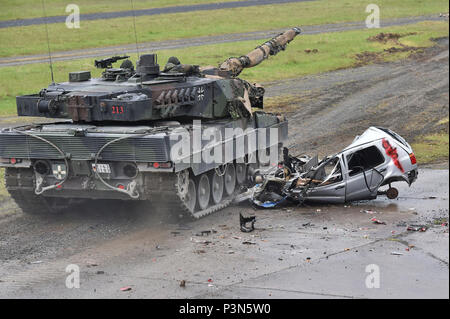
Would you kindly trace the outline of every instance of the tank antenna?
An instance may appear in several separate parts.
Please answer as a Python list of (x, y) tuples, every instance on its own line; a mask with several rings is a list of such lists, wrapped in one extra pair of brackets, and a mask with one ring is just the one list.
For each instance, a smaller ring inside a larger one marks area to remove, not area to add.
[(47, 43), (49, 59), (49, 63), (51, 74), (52, 84), (54, 84), (54, 74), (53, 69), (51, 52), (50, 48), (49, 35), (47, 22), (47, 18), (45, 6), (45, 0), (42, 0), (42, 6), (45, 22), (45, 26)]
[(136, 27), (136, 18), (134, 4), (133, 0), (130, 0), (132, 8), (133, 13), (133, 17), (134, 33), (135, 37), (136, 49), (138, 57), (138, 61), (139, 60), (140, 56), (138, 44), (138, 41)]

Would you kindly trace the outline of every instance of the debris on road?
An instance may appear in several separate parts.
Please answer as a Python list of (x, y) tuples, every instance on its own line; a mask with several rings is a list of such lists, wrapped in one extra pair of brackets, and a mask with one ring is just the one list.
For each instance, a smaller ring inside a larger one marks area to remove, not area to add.
[(180, 283), (180, 287), (185, 288), (186, 286), (186, 281), (185, 280), (181, 280)]
[(204, 230), (200, 232), (195, 234), (195, 236), (201, 237), (203, 236), (207, 236), (213, 233), (217, 233), (217, 231), (213, 229), (209, 230)]
[(386, 222), (378, 220), (379, 219), (373, 218), (370, 220), (375, 224), (386, 225)]
[(94, 262), (87, 262), (86, 266), (87, 268), (96, 267), (98, 266), (98, 264)]
[(241, 212), (240, 215), (240, 230), (243, 232), (248, 233), (254, 231), (254, 225), (256, 221), (256, 216), (254, 216), (244, 217)]
[(124, 292), (129, 291), (131, 291), (133, 289), (129, 286), (121, 288), (120, 287), (120, 291)]
[(192, 237), (191, 237), (190, 241), (195, 243), (207, 245), (212, 244), (212, 242), (207, 240), (198, 240)]
[(398, 252), (391, 252), (391, 255), (401, 256), (405, 254)]
[(372, 210), (362, 210), (359, 212), (363, 213), (368, 214), (376, 214), (379, 212)]
[(311, 227), (315, 225), (310, 222), (308, 222), (303, 224), (302, 223), (302, 227)]
[(407, 231), (414, 231), (423, 232), (427, 231), (428, 227), (427, 226), (419, 225), (411, 225), (407, 227)]
[[(339, 153), (326, 157), (319, 161), (317, 156), (312, 157), (308, 156), (295, 157), (290, 155), (287, 148), (283, 148), (283, 161), (276, 166), (258, 170), (254, 174), (254, 181), (258, 179), (258, 183), (237, 199), (237, 203), (249, 199), (255, 205), (262, 208), (273, 208), (287, 202), (302, 204), (306, 201), (325, 203), (343, 203), (353, 201), (376, 199), (378, 195), (384, 195), (391, 199), (395, 199), (398, 195), (398, 190), (390, 185), (395, 182), (403, 181), (410, 185), (417, 179), (418, 173), (417, 161), (410, 145), (400, 136), (391, 130), (379, 127), (370, 127), (361, 136), (357, 136), (353, 143)], [(389, 186), (386, 191), (378, 190), (383, 186)], [(375, 212), (366, 210), (365, 212), (370, 214)]]

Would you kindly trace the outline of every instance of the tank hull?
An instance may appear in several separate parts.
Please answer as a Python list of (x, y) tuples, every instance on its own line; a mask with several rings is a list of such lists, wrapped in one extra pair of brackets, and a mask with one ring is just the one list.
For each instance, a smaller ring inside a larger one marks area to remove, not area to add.
[[(192, 121), (188, 123), (172, 122), (159, 122), (148, 125), (126, 126), (84, 125), (64, 122), (8, 129), (0, 131), (0, 166), (8, 169), (7, 188), (17, 202), (35, 200), (43, 198), (82, 199), (113, 199), (152, 202), (153, 206), (176, 214), (183, 212), (192, 217), (201, 217), (228, 205), (239, 188), (236, 176), (237, 169), (244, 167), (245, 179), (249, 173), (249, 167), (254, 167), (263, 162), (278, 162), (278, 152), (287, 136), (288, 122), (278, 116), (266, 113), (254, 113), (252, 117), (233, 120)], [(194, 184), (200, 187), (199, 180), (208, 179), (210, 193), (214, 194), (212, 186), (213, 180), (223, 178), (222, 184), (227, 185), (226, 177), (233, 182), (232, 191), (221, 190), (220, 201), (210, 200), (206, 206), (186, 205), (186, 195), (181, 180), (187, 179)], [(266, 154), (269, 149), (276, 154)]]

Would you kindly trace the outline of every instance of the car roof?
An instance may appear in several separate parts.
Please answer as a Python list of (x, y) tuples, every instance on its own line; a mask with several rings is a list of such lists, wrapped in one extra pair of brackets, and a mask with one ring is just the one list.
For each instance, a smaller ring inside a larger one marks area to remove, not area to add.
[(347, 151), (351, 149), (370, 143), (377, 140), (384, 139), (382, 138), (394, 139), (395, 143), (407, 151), (409, 151), (411, 148), (407, 142), (404, 139), (394, 132), (391, 131), (391, 130), (379, 127), (369, 127), (364, 133), (356, 137), (353, 142), (342, 151), (343, 152)]

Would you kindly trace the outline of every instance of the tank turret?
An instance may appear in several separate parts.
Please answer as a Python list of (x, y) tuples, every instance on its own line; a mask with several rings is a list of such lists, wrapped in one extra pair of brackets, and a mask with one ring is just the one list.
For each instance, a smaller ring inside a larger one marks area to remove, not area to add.
[[(280, 51), (301, 32), (299, 28), (292, 28), (259, 46), (248, 54), (237, 58), (229, 58), (217, 68), (204, 68), (194, 65), (183, 64), (175, 57), (171, 58), (162, 71), (158, 63), (156, 54), (141, 55), (135, 69), (131, 61), (126, 60), (130, 56), (116, 56), (95, 61), (95, 67), (104, 69), (101, 78), (92, 79), (89, 71), (73, 72), (69, 74), (69, 82), (53, 83), (38, 94), (17, 97), (18, 116), (28, 116), (71, 119), (75, 122), (100, 122), (107, 121), (128, 122), (188, 118), (210, 119), (231, 117), (235, 118), (250, 115), (253, 107), (262, 108), (264, 90), (236, 77), (246, 68), (255, 67), (271, 55), (275, 55)], [(112, 64), (124, 59), (120, 68), (113, 68)]]

